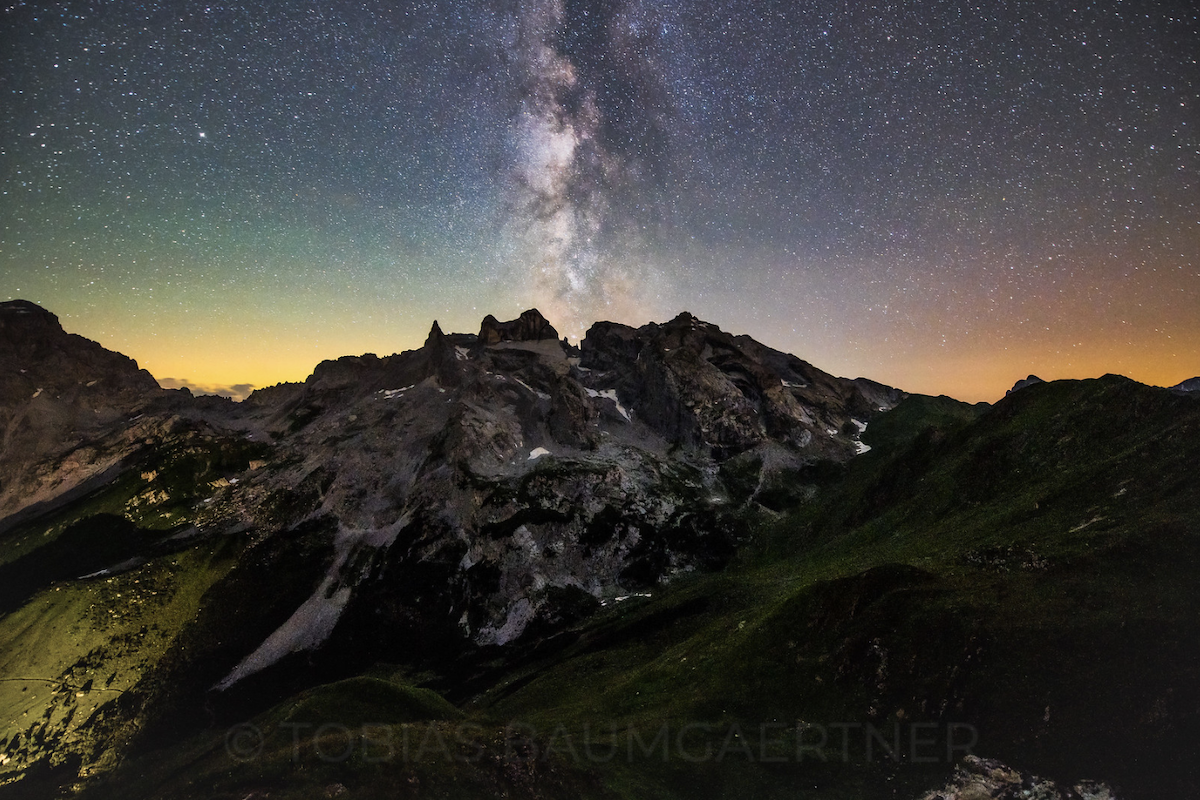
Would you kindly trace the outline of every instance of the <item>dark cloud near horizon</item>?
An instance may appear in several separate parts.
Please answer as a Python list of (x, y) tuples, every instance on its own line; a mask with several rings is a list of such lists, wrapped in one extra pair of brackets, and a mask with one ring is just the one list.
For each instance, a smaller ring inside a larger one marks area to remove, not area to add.
[(209, 395), (226, 397), (239, 402), (246, 399), (256, 388), (255, 384), (246, 383), (227, 385), (219, 385), (197, 384), (185, 379), (167, 377), (158, 379), (159, 385), (166, 389), (187, 389), (194, 395)]

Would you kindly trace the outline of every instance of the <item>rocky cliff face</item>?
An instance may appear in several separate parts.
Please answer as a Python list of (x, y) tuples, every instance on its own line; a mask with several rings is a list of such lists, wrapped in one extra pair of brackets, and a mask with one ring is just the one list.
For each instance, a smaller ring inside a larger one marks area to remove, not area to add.
[[(242, 531), (254, 547), (317, 523), (333, 531), (333, 553), (307, 599), (278, 630), (228, 666), (219, 686), (226, 689), (296, 650), (318, 651), (326, 640), (374, 626), (381, 653), (412, 635), (499, 646), (635, 591), (645, 591), (681, 572), (718, 567), (732, 555), (749, 514), (766, 513), (757, 500), (819, 459), (845, 460), (866, 449), (857, 438), (872, 415), (898, 402), (902, 393), (875, 383), (835, 378), (796, 358), (683, 314), (668, 323), (637, 328), (598, 322), (575, 352), (535, 309), (508, 323), (485, 317), (479, 334), (444, 334), (435, 322), (422, 349), (381, 358), (370, 354), (321, 363), (306, 381), (259, 391), (240, 405), (161, 390), (133, 361), (63, 331), (53, 316), (32, 304), (5, 303), (2, 333), (14, 346), (5, 353), (5, 461), (4, 512), (51, 502), (86, 477), (112, 479), (169, 438), (179, 451), (208, 453), (214, 441), (261, 449), (260, 458), (204, 459), (203, 471), (226, 465), (190, 489), (157, 490), (153, 473), (138, 502), (143, 513), (160, 503), (195, 503), (172, 518), (204, 532)], [(46, 468), (46, 461), (69, 451), (75, 458)]]
[(1044, 381), (1035, 375), (1030, 374), (1027, 378), (1019, 380), (1014, 384), (1012, 388), (1006, 391), (1006, 395), (1037, 384), (1044, 383)]
[(478, 340), (486, 346), (506, 341), (539, 341), (545, 339), (558, 339), (557, 331), (535, 308), (524, 312), (515, 320), (501, 323), (489, 314), (482, 321)]
[(0, 530), (7, 517), (37, 502), (53, 502), (110, 470), (121, 460), (119, 440), (129, 438), (138, 427), (130, 422), (140, 413), (178, 393), (163, 392), (153, 377), (129, 358), (107, 350), (95, 342), (64, 331), (55, 315), (30, 302), (18, 300), (0, 303)]
[(665, 325), (651, 324), (636, 330), (613, 323), (596, 323), (582, 343), (581, 370), (591, 373), (587, 380), (611, 385), (638, 413), (639, 420), (665, 439), (706, 450), (718, 461), (752, 450), (778, 445), (803, 456), (845, 459), (857, 453), (856, 434), (873, 414), (893, 407), (903, 393), (869, 381), (838, 379), (791, 355), (772, 350), (745, 336), (735, 337), (685, 312)]

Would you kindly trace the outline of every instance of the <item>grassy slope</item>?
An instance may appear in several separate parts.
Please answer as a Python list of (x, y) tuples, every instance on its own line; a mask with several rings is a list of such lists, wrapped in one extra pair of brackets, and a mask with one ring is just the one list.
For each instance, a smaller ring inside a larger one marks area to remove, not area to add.
[[(192, 616), (204, 591), (230, 564), (221, 542), (165, 557), (118, 576), (62, 583), (37, 594), (23, 608), (0, 619), (0, 725), (0, 746), (5, 762), (1, 778), (48, 756), (48, 766), (56, 766), (68, 758), (94, 761), (88, 727), (107, 712), (109, 704), (136, 683), (146, 670), (163, 655)], [(95, 767), (111, 766), (111, 759), (100, 758)]]
[[(111, 766), (115, 753), (98, 752), (95, 732), (113, 712), (117, 701), (159, 662), (194, 618), (204, 593), (228, 571), (241, 544), (228, 539), (172, 540), (171, 535), (188, 530), (198, 514), (210, 513), (203, 499), (213, 493), (212, 481), (245, 470), (250, 457), (261, 454), (261, 447), (229, 440), (181, 435), (140, 451), (113, 482), (47, 515), (13, 528), (0, 541), (0, 698), (0, 787), (33, 766), (34, 773), (72, 773), (81, 763), (98, 770)], [(79, 577), (123, 563), (125, 570), (84, 579)], [(48, 774), (49, 786), (60, 779)]]
[[(94, 797), (240, 797), (268, 790), (272, 797), (306, 797), (348, 787), (355, 797), (470, 797), (491, 796), (669, 798), (724, 797), (912, 797), (941, 780), (951, 767), (942, 741), (922, 753), (941, 753), (928, 765), (880, 757), (879, 739), (869, 759), (861, 728), (850, 728), (844, 764), (836, 724), (875, 725), (886, 740), (897, 726), (907, 751), (914, 721), (934, 724), (924, 735), (944, 738), (948, 724), (972, 725), (980, 737), (974, 750), (1059, 779), (1106, 778), (1123, 787), (1122, 797), (1194, 796), (1200, 793), (1197, 763), (1200, 655), (1199, 587), (1193, 578), (1200, 558), (1200, 403), (1116, 378), (1030, 386), (987, 411), (935, 398), (915, 398), (872, 423), (864, 439), (875, 448), (845, 470), (824, 470), (820, 500), (762, 529), (736, 566), (723, 573), (686, 577), (646, 599), (629, 599), (578, 626), (557, 645), (530, 652), (456, 712), (400, 675), (385, 673), (313, 689), (249, 721), (266, 739), (251, 759), (229, 757), (243, 742), (218, 729), (132, 762), (92, 788)], [(810, 748), (797, 758), (795, 739), (798, 722), (820, 725), (831, 736), (821, 761)], [(631, 729), (647, 744), (668, 724), (669, 759), (629, 749)], [(610, 725), (618, 732), (617, 755), (604, 763), (590, 762), (582, 746), (588, 735), (601, 756)], [(371, 735), (410, 746), (381, 758), (377, 740), (362, 740), (362, 723), (379, 723)], [(358, 737), (347, 758), (333, 758), (348, 741), (341, 725)], [(306, 722), (294, 740), (285, 723)], [(758, 725), (770, 724), (764, 751)]]

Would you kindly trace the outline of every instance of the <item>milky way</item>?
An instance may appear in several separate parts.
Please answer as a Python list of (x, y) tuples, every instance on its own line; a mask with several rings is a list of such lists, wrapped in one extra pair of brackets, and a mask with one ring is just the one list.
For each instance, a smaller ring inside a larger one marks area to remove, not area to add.
[(869, 376), (907, 389), (994, 400), (1019, 376), (1084, 377), (1111, 371), (1169, 384), (1200, 373), (1200, 18), (1193, 5), (1109, 0), (1073, 5), (1021, 2), (840, 3), (533, 0), (390, 3), (57, 3), (10, 3), (0, 15), (0, 298), (22, 297), (50, 307), (73, 330), (134, 356), (160, 379), (240, 393), (248, 385), (302, 379), (320, 359), (367, 351), (386, 353), (419, 345), (435, 317), (445, 330), (474, 330), (486, 312), (507, 319), (535, 306), (571, 338), (599, 318), (638, 324), (687, 311), (843, 374)]
[(646, 12), (616, 3), (575, 4), (570, 19), (563, 0), (536, 0), (520, 7), (512, 53), (520, 80), (520, 97), (513, 125), (513, 163), (506, 233), (514, 238), (514, 257), (528, 284), (528, 295), (569, 335), (578, 339), (596, 318), (640, 318), (653, 307), (651, 287), (654, 277), (647, 260), (653, 258), (646, 213), (653, 213), (658, 186), (654, 182), (655, 167), (669, 154), (646, 147), (647, 139), (667, 140), (661, 121), (670, 109), (652, 102), (631, 103), (629, 109), (613, 108), (608, 101), (619, 92), (665, 97), (653, 84), (659, 77), (648, 48), (638, 46), (638, 27), (644, 24)]

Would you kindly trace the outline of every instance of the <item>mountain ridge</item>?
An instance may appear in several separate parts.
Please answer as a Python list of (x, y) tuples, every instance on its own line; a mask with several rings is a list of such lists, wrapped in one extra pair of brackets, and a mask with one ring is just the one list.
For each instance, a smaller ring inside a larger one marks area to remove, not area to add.
[[(371, 581), (360, 564), (357, 579), (341, 572), (365, 548), (375, 553), (415, 534), (416, 563), (440, 563), (433, 553), (449, 546), (462, 574), (457, 596), (441, 598), (478, 643), (506, 643), (549, 610), (546, 591), (566, 589), (599, 597), (653, 584), (674, 572), (718, 564), (732, 552), (738, 534), (725, 509), (731, 498), (720, 465), (749, 469), (759, 484), (813, 460), (853, 458), (865, 419), (900, 400), (904, 393), (871, 381), (839, 379), (745, 337), (735, 337), (686, 313), (666, 323), (634, 328), (616, 323), (596, 323), (577, 351), (559, 340), (553, 327), (534, 309), (505, 324), (485, 316), (479, 334), (443, 334), (435, 321), (422, 348), (380, 358), (372, 354), (322, 361), (304, 382), (257, 390), (241, 404), (192, 397), (184, 390), (163, 390), (131, 361), (63, 331), (54, 316), (31, 304), (9, 303), (4, 311), (26, 334), (43, 351), (86, 354), (56, 370), (60, 384), (93, 386), (90, 357), (114, 374), (95, 388), (113, 411), (82, 432), (68, 423), (13, 466), (4, 497), (9, 528), (20, 512), (52, 510), (90, 482), (148, 458), (152, 442), (178, 436), (185, 450), (219, 439), (223, 447), (272, 453), (249, 471), (210, 480), (210, 497), (183, 499), (155, 487), (155, 469), (140, 502), (143, 515), (168, 504), (199, 502), (191, 516), (201, 528), (251, 529), (263, 537), (325, 515), (336, 519), (342, 549), (329, 581)], [(483, 563), (501, 571), (481, 596), (474, 575)], [(342, 592), (327, 614), (337, 618), (349, 604), (351, 592)], [(583, 506), (563, 507), (558, 497), (591, 497)], [(11, 462), (22, 447), (15, 439), (3, 454)], [(595, 549), (593, 542), (621, 542), (605, 553)], [(54, 403), (72, 403), (63, 390), (52, 393)], [(176, 512), (165, 512), (154, 524), (166, 524)]]
[[(0, 503), (0, 575), (18, 575), (0, 599), (0, 668), (6, 676), (42, 675), (73, 692), (0, 684), (1, 782), (52, 767), (67, 785), (89, 772), (131, 781), (112, 761), (175, 752), (210, 726), (276, 718), (310, 692), (377, 692), (384, 674), (391, 701), (435, 690), (475, 721), (502, 717), (575, 725), (579, 707), (619, 718), (641, 704), (672, 720), (737, 708), (745, 721), (823, 713), (880, 724), (935, 707), (942, 723), (955, 708), (990, 732), (988, 748), (1059, 776), (1099, 776), (1107, 757), (1118, 775), (1153, 782), (1115, 750), (1121, 723), (1158, 742), (1155, 725), (1138, 721), (1166, 694), (1189, 699), (1187, 663), (1154, 653), (1150, 698), (1103, 726), (1050, 675), (1030, 684), (1055, 707), (1055, 728), (1036, 721), (1004, 676), (1034, 669), (1023, 651), (1004, 656), (1004, 626), (1033, 653), (1043, 612), (1070, 635), (1080, 665), (1097, 656), (1087, 637), (1097, 629), (1124, 654), (1142, 646), (1140, 630), (1180, 631), (1189, 590), (1175, 578), (1190, 560), (1194, 492), (1179, 472), (1196, 448), (1196, 394), (1149, 388), (1120, 377), (1029, 385), (991, 406), (908, 394), (869, 380), (836, 378), (797, 358), (683, 313), (663, 324), (597, 323), (575, 349), (534, 309), (515, 320), (482, 322), (479, 333), (444, 333), (435, 321), (422, 347), (389, 356), (348, 356), (319, 363), (305, 381), (260, 389), (240, 403), (151, 386), (131, 360), (93, 354), (61, 362), (52, 392), (15, 394), (5, 413), (55, 419), (30, 446), (22, 425), (5, 443)], [(1135, 579), (1120, 592), (1142, 622), (1126, 633), (1104, 627), (1113, 610), (1102, 589), (1129, 569), (1157, 571), (1174, 589), (1156, 609), (1149, 584)], [(1092, 752), (1063, 745), (1043, 759), (1022, 738), (1044, 729), (1088, 740)], [(20, 305), (9, 319), (32, 319), (41, 337), (71, 346), (57, 320)], [(1052, 580), (1064, 576), (1083, 597), (1079, 627)], [(1173, 706), (1158, 717), (1186, 730), (1195, 716)], [(1096, 696), (1111, 696), (1107, 677), (1087, 668)], [(112, 363), (113, 375), (88, 387), (94, 363)], [(906, 777), (924, 792), (949, 774)], [(881, 788), (897, 776), (859, 764)], [(1130, 558), (1144, 520), (1155, 535)], [(79, 643), (37, 631), (85, 631)], [(666, 647), (645, 650), (629, 626)], [(1146, 764), (1158, 758), (1148, 744), (1135, 751)], [(923, 640), (930, 619), (942, 641)], [(1130, 667), (1109, 668), (1127, 682)]]

